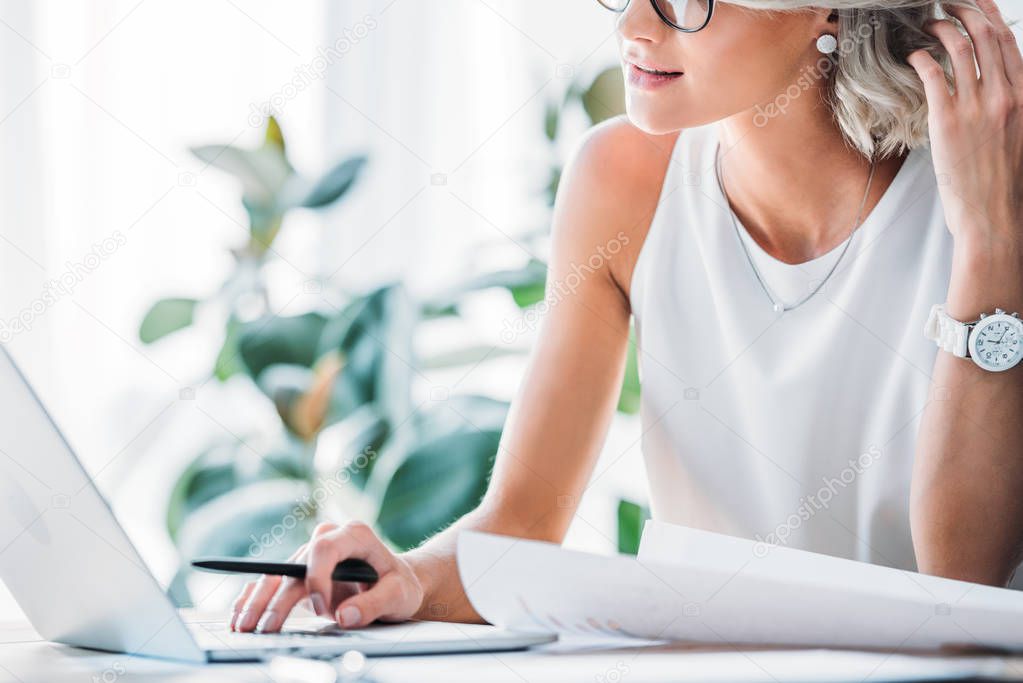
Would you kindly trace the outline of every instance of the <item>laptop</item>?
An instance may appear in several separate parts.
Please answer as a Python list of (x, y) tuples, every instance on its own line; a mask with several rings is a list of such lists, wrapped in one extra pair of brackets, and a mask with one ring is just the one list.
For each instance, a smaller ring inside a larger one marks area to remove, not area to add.
[(288, 620), (288, 630), (279, 634), (234, 633), (222, 622), (186, 622), (146, 566), (105, 501), (8, 352), (0, 344), (0, 576), (37, 632), (48, 640), (84, 648), (196, 662), (253, 661), (281, 654), (315, 657), (333, 657), (354, 650), (369, 656), (516, 650), (554, 641), (554, 634), (514, 632), (490, 626), (423, 621), (389, 625), (375, 625), (350, 632), (326, 625), (326, 620)]

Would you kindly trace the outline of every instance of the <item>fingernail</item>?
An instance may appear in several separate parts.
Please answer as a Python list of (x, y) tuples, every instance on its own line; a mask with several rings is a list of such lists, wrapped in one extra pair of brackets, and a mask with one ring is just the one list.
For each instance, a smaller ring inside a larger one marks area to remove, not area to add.
[(361, 620), (361, 612), (357, 607), (349, 605), (339, 611), (339, 617), (340, 625), (347, 628), (358, 625)]
[(234, 612), (231, 617), (229, 624), (229, 630), (234, 631), (239, 617), (239, 612)]
[(278, 621), (277, 614), (272, 610), (266, 612), (260, 620), (257, 626), (257, 631), (264, 632), (276, 630), (278, 626)]
[(251, 611), (247, 610), (240, 613), (237, 623), (237, 630), (244, 631), (251, 629), (256, 619), (256, 614)]
[(310, 596), (310, 601), (316, 614), (320, 616), (327, 616), (327, 611), (325, 602), (323, 596), (319, 593), (312, 593)]

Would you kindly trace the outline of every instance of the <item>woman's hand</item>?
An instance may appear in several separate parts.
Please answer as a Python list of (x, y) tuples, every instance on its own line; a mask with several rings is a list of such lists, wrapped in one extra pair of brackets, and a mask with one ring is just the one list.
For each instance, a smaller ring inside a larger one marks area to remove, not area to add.
[[(925, 29), (940, 40), (953, 62), (954, 94), (949, 92), (944, 71), (926, 51), (916, 51), (908, 58), (924, 82), (928, 101), (931, 150), (946, 221), (955, 240), (945, 309), (956, 320), (973, 320), (997, 308), (1023, 312), (1023, 195), (1020, 180), (1023, 169), (1023, 56), (993, 0), (976, 0), (980, 10), (948, 8), (967, 30), (968, 39), (949, 21), (931, 22)], [(922, 414), (914, 462), (910, 508), (912, 538), (920, 572), (1004, 587), (1018, 566), (1023, 540), (1023, 468), (1015, 450), (1004, 445), (1019, 443), (1023, 435), (1023, 376), (1017, 371), (990, 373), (947, 353), (937, 352), (931, 385), (943, 392), (943, 399), (929, 401)]]
[(962, 23), (969, 35), (969, 39), (949, 20), (933, 20), (924, 29), (939, 39), (951, 58), (955, 93), (949, 93), (944, 70), (926, 50), (915, 51), (907, 58), (924, 83), (929, 109), (929, 132), (933, 160), (946, 220), (958, 246), (961, 240), (969, 242), (969, 247), (999, 248), (1019, 245), (1023, 239), (1023, 193), (1020, 180), (1023, 175), (1023, 59), (1014, 34), (1003, 18), (994, 0), (976, 0), (981, 11), (950, 7), (946, 11)]
[[(307, 596), (317, 615), (333, 619), (344, 628), (361, 627), (376, 620), (396, 622), (411, 618), (423, 602), (423, 590), (418, 579), (407, 562), (390, 551), (366, 524), (351, 523), (343, 527), (323, 522), (315, 530), (309, 542), (301, 547), (289, 560), (307, 564), (306, 580), (266, 575), (246, 585), (234, 604), (230, 627), (234, 631), (277, 632), (297, 602)], [(378, 573), (379, 579), (374, 585), (336, 582), (331, 581), (331, 574), (337, 563), (349, 558), (358, 558), (367, 561)]]

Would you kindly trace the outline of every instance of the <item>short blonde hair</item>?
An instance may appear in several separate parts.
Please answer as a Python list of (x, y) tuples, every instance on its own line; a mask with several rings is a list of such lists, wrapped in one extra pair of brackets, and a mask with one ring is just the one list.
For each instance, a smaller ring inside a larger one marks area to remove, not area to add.
[[(928, 49), (946, 71), (948, 82), (952, 83), (950, 61), (939, 40), (922, 30), (924, 23), (931, 18), (952, 18), (941, 11), (936, 0), (724, 0), (732, 4), (756, 10), (792, 11), (813, 8), (833, 9), (838, 15), (839, 50), (824, 59), (829, 65), (828, 102), (847, 141), (868, 158), (879, 160), (928, 143), (927, 126), (927, 102), (923, 84), (914, 68), (906, 62), (906, 57), (917, 49)], [(976, 0), (945, 0), (945, 4), (977, 9)]]

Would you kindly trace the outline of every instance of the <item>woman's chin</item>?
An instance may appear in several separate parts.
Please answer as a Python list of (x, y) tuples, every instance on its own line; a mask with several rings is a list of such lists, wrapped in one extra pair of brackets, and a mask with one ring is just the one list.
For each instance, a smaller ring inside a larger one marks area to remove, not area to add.
[(650, 135), (665, 135), (690, 126), (686, 121), (675, 112), (671, 113), (651, 110), (645, 107), (627, 106), (627, 115), (630, 122), (637, 128)]

